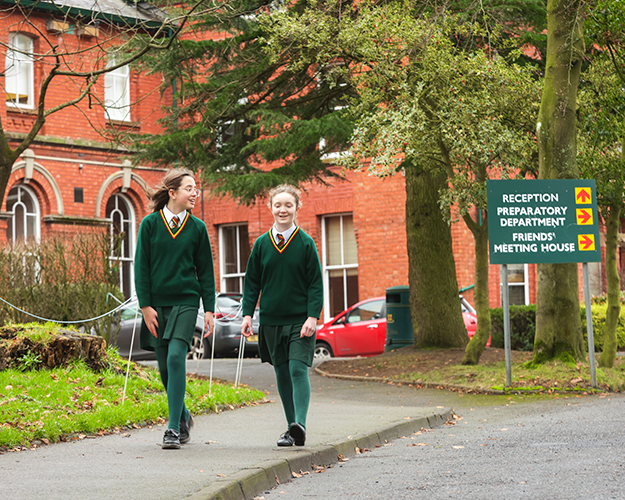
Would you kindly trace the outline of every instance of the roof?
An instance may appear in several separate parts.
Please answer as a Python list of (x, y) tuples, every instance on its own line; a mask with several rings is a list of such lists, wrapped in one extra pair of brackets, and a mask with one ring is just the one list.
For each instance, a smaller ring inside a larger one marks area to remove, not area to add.
[(157, 27), (166, 22), (168, 18), (165, 12), (150, 3), (141, 1), (137, 2), (130, 0), (18, 0), (14, 1), (1, 1), (5, 3), (19, 5), (23, 8), (33, 8), (37, 10), (49, 12), (54, 15), (68, 15), (74, 17), (90, 18), (96, 20), (104, 20), (116, 24), (132, 25), (141, 24), (147, 27)]

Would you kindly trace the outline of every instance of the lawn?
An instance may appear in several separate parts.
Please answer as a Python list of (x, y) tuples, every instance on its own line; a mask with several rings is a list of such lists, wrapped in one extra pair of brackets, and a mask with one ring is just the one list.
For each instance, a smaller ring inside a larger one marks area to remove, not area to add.
[(346, 360), (330, 360), (320, 365), (318, 369), (325, 373), (352, 378), (374, 378), (425, 387), (434, 387), (465, 392), (484, 393), (516, 392), (531, 393), (535, 392), (544, 393), (620, 392), (625, 390), (625, 357), (617, 356), (614, 368), (609, 369), (596, 367), (597, 379), (597, 389), (591, 386), (590, 366), (588, 360), (577, 362), (556, 360), (537, 366), (531, 364), (532, 353), (516, 351), (511, 352), (511, 384), (509, 388), (505, 387), (506, 381), (505, 353), (503, 349), (486, 348), (477, 366), (466, 366), (461, 364), (464, 349), (416, 349), (410, 345), (400, 349), (369, 358), (354, 358)]
[[(17, 447), (31, 447), (61, 441), (84, 438), (89, 435), (103, 435), (127, 429), (163, 423), (168, 414), (166, 395), (157, 370), (132, 363), (124, 399), (124, 386), (127, 361), (121, 358), (113, 351), (107, 351), (109, 366), (101, 371), (93, 371), (82, 361), (75, 362), (65, 368), (22, 370), (13, 368), (0, 371), (0, 452)], [(186, 406), (194, 414), (214, 412), (243, 405), (256, 404), (264, 400), (264, 394), (245, 386), (235, 388), (233, 384), (214, 380), (209, 392), (209, 381), (196, 376), (187, 380)]]

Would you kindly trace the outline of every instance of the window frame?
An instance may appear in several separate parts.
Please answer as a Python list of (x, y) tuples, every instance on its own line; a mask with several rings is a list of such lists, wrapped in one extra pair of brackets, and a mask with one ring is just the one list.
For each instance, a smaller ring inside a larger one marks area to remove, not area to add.
[[(219, 262), (220, 292), (232, 292), (243, 293), (244, 279), (247, 265), (247, 261), (243, 262), (241, 259), (242, 254), (241, 252), (242, 244), (247, 244), (249, 249), (249, 226), (247, 222), (239, 222), (241, 223), (224, 224), (219, 226), (218, 236), (219, 238)], [(226, 273), (226, 248), (224, 230), (227, 228), (236, 228), (235, 232), (236, 242), (236, 255), (237, 273)], [(238, 278), (239, 284), (239, 290), (229, 290), (227, 284), (229, 279), (235, 279)], [(240, 227), (245, 227), (247, 231), (248, 235), (247, 241), (242, 241)], [(249, 257), (250, 250), (247, 251)]]
[[(134, 273), (134, 255), (136, 248), (136, 216), (133, 204), (127, 196), (120, 192), (116, 192), (111, 195), (107, 201), (106, 207), (108, 210), (108, 205), (111, 199), (115, 199), (115, 205), (113, 209), (110, 213), (106, 213), (106, 218), (110, 220), (109, 229), (109, 233), (111, 240), (111, 253), (108, 259), (112, 262), (121, 263), (119, 267), (119, 285), (121, 291), (128, 300), (135, 292)], [(115, 233), (114, 220), (112, 216), (116, 212), (121, 215), (122, 231), (126, 232), (126, 237), (122, 244), (122, 255), (118, 256), (113, 254), (113, 238)], [(129, 286), (130, 290), (125, 290), (124, 281), (124, 274), (125, 266), (128, 266)], [(123, 212), (119, 207), (119, 201), (123, 202), (128, 213), (128, 217), (125, 218)], [(124, 231), (124, 227), (129, 230)]]
[[(529, 266), (526, 262), (525, 264), (520, 264), (523, 265), (523, 275), (524, 273), (523, 281), (517, 282), (511, 282), (508, 279), (508, 296), (510, 297), (511, 288), (515, 287), (519, 287), (523, 286), (524, 288), (523, 292), (524, 304), (514, 304), (510, 303), (510, 305), (529, 305), (530, 303), (529, 275)], [(503, 283), (500, 283), (500, 288), (502, 294), (503, 292)], [(502, 305), (503, 303), (503, 297), (500, 297)], [(507, 264), (508, 268), (512, 264)]]
[[(104, 76), (104, 108), (105, 118), (110, 121), (123, 122), (131, 122), (130, 77), (130, 69), (129, 65), (125, 65), (108, 72)], [(117, 57), (111, 54), (107, 61), (107, 68), (111, 67), (117, 64)], [(122, 82), (122, 91), (120, 96), (116, 95), (116, 87), (119, 82)]]
[[(15, 217), (15, 207), (18, 203), (24, 206), (24, 228), (25, 234), (20, 236), (24, 242), (28, 242), (29, 238), (28, 229), (28, 217), (35, 217), (33, 240), (34, 239), (35, 243), (39, 243), (41, 238), (41, 210), (38, 198), (36, 194), (31, 188), (24, 184), (19, 184), (12, 187), (7, 194), (7, 212), (11, 215), (10, 219), (11, 231), (12, 233), (10, 238), (8, 234), (9, 227), (7, 227), (7, 239), (14, 244), (18, 241), (15, 232), (16, 228)], [(26, 193), (30, 198), (32, 202), (34, 211), (29, 213), (22, 201), (22, 192)], [(17, 201), (12, 205), (10, 211), (8, 208), (9, 202), (9, 198), (13, 189), (17, 189)]]
[[(9, 39), (5, 59), (5, 101), (8, 108), (23, 109), (35, 109), (34, 82), (34, 41), (32, 37), (20, 32), (10, 32)], [(27, 67), (29, 71), (26, 91), (27, 103), (20, 103), (18, 99), (20, 74), (23, 67)], [(10, 85), (9, 80), (14, 79), (16, 94), (13, 100), (8, 98), (8, 93)], [(26, 51), (22, 51), (15, 43), (16, 40), (23, 40), (27, 41), (28, 46)], [(17, 68), (14, 75), (10, 74), (13, 64), (9, 64), (10, 59), (17, 63)]]
[[(343, 308), (339, 313), (347, 309), (352, 305), (358, 302), (358, 299), (351, 304), (348, 303), (347, 270), (355, 269), (358, 270), (359, 266), (358, 259), (356, 255), (356, 263), (345, 264), (344, 216), (352, 217), (352, 226), (353, 224), (353, 213), (345, 213), (327, 214), (322, 216), (321, 220), (322, 250), (322, 267), (324, 291), (324, 323), (329, 321), (334, 316), (331, 316), (330, 289), (330, 271), (343, 270)], [(328, 218), (339, 218), (340, 226), (341, 264), (335, 265), (328, 265), (328, 242), (326, 236), (326, 226)], [(359, 295), (358, 290), (356, 290), (358, 297)], [(359, 276), (357, 271), (356, 276)]]

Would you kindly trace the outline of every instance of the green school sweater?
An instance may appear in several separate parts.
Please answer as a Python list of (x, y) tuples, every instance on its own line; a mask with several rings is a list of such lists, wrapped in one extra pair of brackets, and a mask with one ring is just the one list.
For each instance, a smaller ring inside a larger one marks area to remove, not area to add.
[(146, 216), (141, 223), (135, 257), (135, 285), (140, 307), (151, 306), (163, 306), (188, 305), (199, 307), (199, 298), (202, 298), (204, 310), (213, 312), (215, 303), (215, 287), (212, 252), (206, 227), (204, 222), (188, 213), (186, 218), (175, 232), (169, 228), (161, 211)]
[(252, 316), (260, 294), (260, 324), (276, 326), (302, 323), (309, 317), (319, 318), (323, 304), (323, 288), (321, 268), (318, 253), (313, 239), (298, 227), (282, 250), (278, 249), (270, 231), (262, 235), (256, 240), (249, 258), (245, 278), (243, 304), (243, 315)]

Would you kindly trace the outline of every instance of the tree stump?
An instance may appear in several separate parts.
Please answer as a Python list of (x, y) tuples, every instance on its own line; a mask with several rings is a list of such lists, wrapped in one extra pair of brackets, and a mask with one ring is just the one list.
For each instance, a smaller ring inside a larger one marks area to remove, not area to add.
[(27, 358), (32, 360), (38, 358), (39, 362), (31, 364), (41, 367), (53, 368), (66, 366), (75, 360), (83, 360), (92, 370), (99, 371), (107, 366), (106, 357), (106, 343), (103, 337), (84, 334), (69, 330), (56, 330), (50, 333), (50, 338), (35, 343), (25, 332), (25, 328), (21, 326), (0, 327), (0, 370), (11, 368), (19, 368)]

